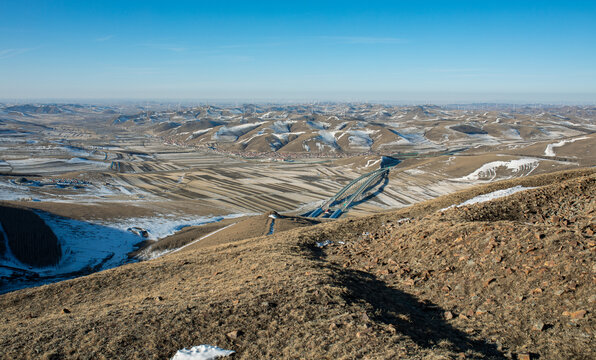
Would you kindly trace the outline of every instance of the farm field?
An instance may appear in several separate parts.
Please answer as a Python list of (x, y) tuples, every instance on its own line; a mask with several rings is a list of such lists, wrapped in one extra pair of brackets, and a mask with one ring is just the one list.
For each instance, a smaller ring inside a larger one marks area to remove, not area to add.
[[(174, 112), (156, 103), (152, 109), (129, 106), (55, 105), (4, 105), (0, 119), (0, 201), (3, 206), (25, 208), (34, 212), (48, 224), (62, 246), (63, 255), (59, 263), (51, 268), (30, 266), (5, 251), (0, 270), (4, 291), (66, 278), (159, 256), (204, 236), (221, 237), (227, 230), (216, 236), (204, 229), (216, 230), (271, 211), (291, 217), (308, 215), (321, 206), (336, 206), (319, 216), (322, 220), (343, 205), (342, 217), (358, 217), (405, 207), (480, 184), (596, 165), (594, 109), (585, 107), (462, 109), (431, 106), (408, 107), (364, 104), (296, 105), (274, 106), (191, 106)], [(343, 189), (357, 179), (363, 178), (386, 165), (391, 168), (360, 191)], [(186, 228), (186, 235), (160, 245), (158, 241), (178, 234)], [(255, 220), (257, 234), (273, 225)], [(289, 221), (287, 229), (306, 224), (300, 221)], [(347, 193), (329, 203), (342, 190)]]

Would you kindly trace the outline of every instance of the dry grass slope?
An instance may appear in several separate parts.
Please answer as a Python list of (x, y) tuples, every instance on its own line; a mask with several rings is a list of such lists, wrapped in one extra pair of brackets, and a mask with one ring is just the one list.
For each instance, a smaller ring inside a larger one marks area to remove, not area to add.
[[(238, 359), (303, 358), (307, 359), (400, 358), (426, 359), (465, 358), (515, 358), (521, 353), (539, 359), (594, 358), (594, 230), (596, 175), (592, 169), (500, 182), (454, 194), (405, 209), (362, 218), (347, 219), (224, 244), (194, 248), (150, 261), (138, 263), (51, 285), (0, 295), (0, 306), (5, 320), (0, 324), (0, 346), (3, 358), (162, 359), (171, 357), (178, 348), (207, 343), (236, 350)], [(518, 185), (541, 187), (504, 199), (441, 212), (437, 210), (487, 192)], [(328, 239), (335, 243), (320, 250), (314, 243)]]

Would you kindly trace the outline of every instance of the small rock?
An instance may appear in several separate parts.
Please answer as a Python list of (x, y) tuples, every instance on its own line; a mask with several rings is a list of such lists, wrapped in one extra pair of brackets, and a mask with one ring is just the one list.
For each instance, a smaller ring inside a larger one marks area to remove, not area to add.
[(558, 223), (561, 219), (560, 217), (555, 215), (556, 216), (552, 216), (551, 218), (551, 222), (556, 223)]
[(491, 284), (496, 281), (496, 278), (492, 277), (494, 278), (490, 278), (484, 281), (484, 287), (488, 287)]
[(518, 354), (517, 358), (519, 359), (517, 360), (531, 360), (530, 354), (528, 353), (522, 353)]
[(541, 331), (543, 330), (545, 326), (543, 322), (541, 321), (537, 321), (533, 323), (532, 329), (536, 331)]
[(265, 301), (261, 303), (261, 306), (269, 308), (273, 308), (277, 306), (277, 304), (273, 302), (269, 302)]
[(155, 299), (157, 301), (163, 301), (164, 300), (163, 297), (159, 296), (156, 296)]
[(451, 311), (447, 311), (445, 312), (444, 313), (444, 318), (447, 320), (453, 319), (454, 315)]
[(68, 314), (72, 312), (67, 308), (63, 308), (62, 311), (63, 314)]
[(227, 337), (232, 340), (235, 340), (243, 334), (244, 333), (240, 330), (235, 330), (226, 334)]
[(579, 310), (577, 311), (572, 312), (568, 315), (572, 318), (570, 319), (583, 319), (587, 312), (586, 310)]
[(538, 240), (544, 239), (545, 238), (545, 234), (541, 233), (535, 233), (535, 238)]

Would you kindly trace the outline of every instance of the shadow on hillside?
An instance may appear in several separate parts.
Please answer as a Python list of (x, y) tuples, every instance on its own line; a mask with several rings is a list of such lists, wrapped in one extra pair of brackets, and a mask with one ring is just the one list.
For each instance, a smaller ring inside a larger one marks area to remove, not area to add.
[(428, 302), (421, 302), (411, 295), (391, 287), (371, 274), (365, 272), (345, 269), (333, 266), (338, 275), (339, 285), (346, 287), (348, 291), (346, 298), (347, 303), (360, 303), (364, 301), (372, 307), (372, 311), (368, 314), (370, 319), (377, 322), (393, 325), (398, 332), (409, 337), (420, 346), (429, 349), (437, 347), (440, 342), (445, 341), (450, 343), (449, 348), (456, 352), (467, 352), (467, 356), (495, 359), (505, 359), (504, 354), (497, 350), (496, 346), (481, 340), (473, 340), (465, 333), (453, 327), (442, 318), (444, 310), (435, 304)]
[[(22, 289), (62, 281), (90, 274), (139, 260), (129, 256), (142, 245), (145, 239), (141, 235), (128, 231), (87, 221), (77, 220), (61, 216), (44, 211), (25, 208), (16, 208), (16, 214), (10, 214), (13, 218), (24, 213), (30, 215), (20, 222), (6, 216), (6, 209), (13, 209), (0, 206), (0, 227), (0, 242), (4, 243), (4, 252), (0, 252), (0, 294)], [(60, 254), (58, 263), (48, 266), (33, 266), (22, 261), (23, 256), (19, 257), (15, 256), (15, 247), (4, 239), (6, 234), (2, 232), (2, 225), (8, 223), (18, 244), (22, 243), (24, 238), (30, 241), (30, 246), (24, 248), (24, 255), (37, 261), (53, 255), (40, 245), (44, 242), (50, 233), (59, 244)], [(32, 230), (39, 236), (35, 237), (28, 235)], [(38, 224), (32, 224), (31, 219), (33, 215)]]
[(449, 349), (455, 352), (464, 353), (470, 358), (506, 359), (503, 353), (497, 349), (495, 345), (482, 340), (476, 340), (471, 338), (465, 333), (455, 328), (445, 321), (443, 317), (445, 310), (435, 304), (428, 301), (421, 302), (411, 295), (390, 286), (370, 273), (344, 268), (325, 261), (326, 255), (323, 249), (306, 244), (302, 247), (309, 258), (318, 262), (321, 267), (333, 270), (338, 285), (347, 289), (345, 299), (348, 304), (360, 304), (364, 302), (372, 308), (367, 314), (372, 321), (394, 326), (397, 332), (409, 337), (420, 346), (429, 349), (435, 348), (442, 342), (447, 341)]

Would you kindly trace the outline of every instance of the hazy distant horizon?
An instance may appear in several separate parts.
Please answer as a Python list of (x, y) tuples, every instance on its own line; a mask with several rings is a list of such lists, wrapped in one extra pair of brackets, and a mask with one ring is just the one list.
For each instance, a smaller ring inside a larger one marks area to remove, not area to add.
[(203, 96), (174, 98), (162, 97), (125, 97), (119, 98), (95, 97), (56, 97), (0, 98), (0, 103), (26, 104), (30, 103), (45, 104), (85, 103), (92, 104), (110, 104), (129, 103), (142, 104), (143, 102), (169, 104), (191, 105), (198, 104), (238, 104), (242, 103), (267, 104), (343, 103), (363, 103), (397, 105), (469, 105), (482, 104), (505, 105), (596, 105), (596, 94), (540, 94), (525, 96), (518, 94), (498, 94), (493, 96), (480, 94), (473, 96), (468, 96), (453, 94), (449, 96), (443, 96), (418, 94), (418, 95), (387, 97), (327, 96), (265, 97), (241, 97), (207, 97)]

